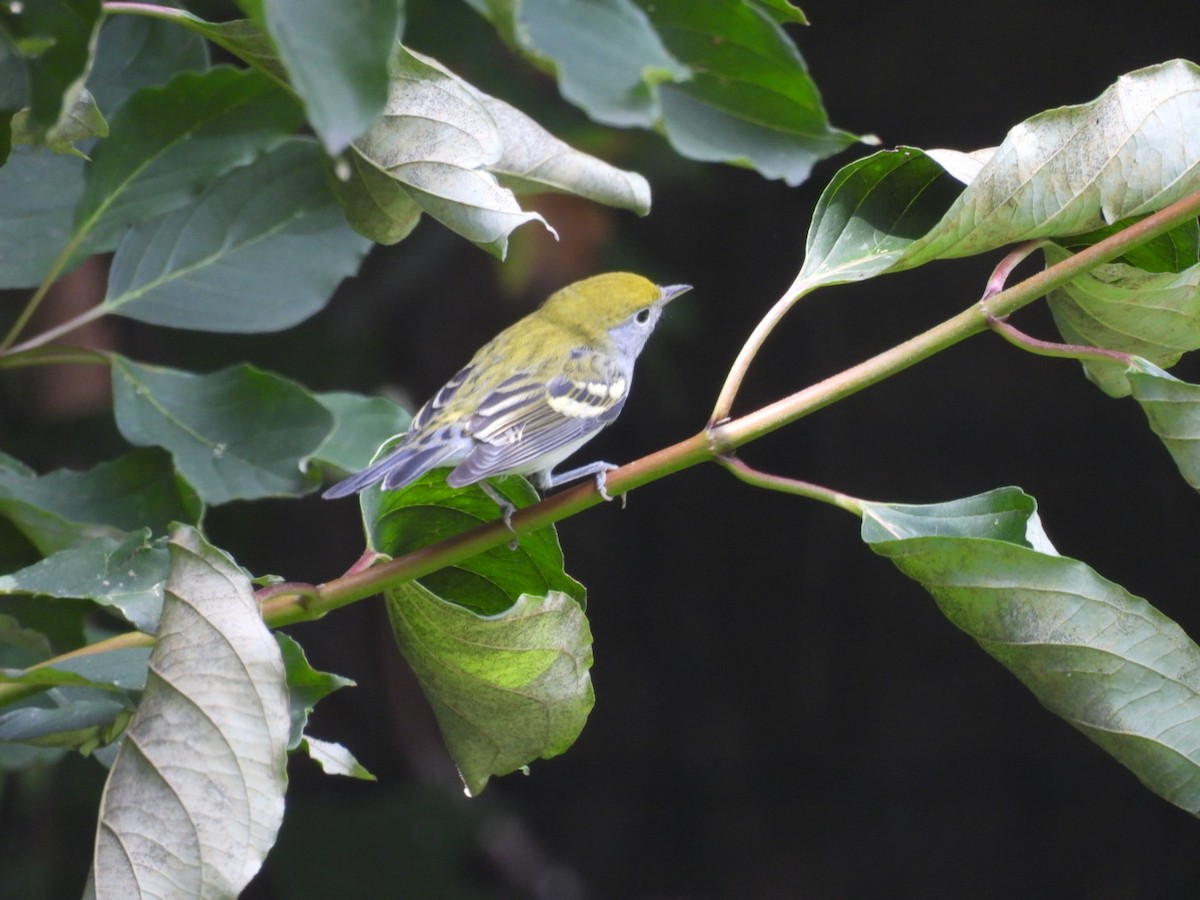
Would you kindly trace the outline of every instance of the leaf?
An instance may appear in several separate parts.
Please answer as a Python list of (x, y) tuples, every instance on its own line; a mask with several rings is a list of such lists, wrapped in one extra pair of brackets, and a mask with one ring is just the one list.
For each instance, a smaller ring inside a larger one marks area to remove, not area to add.
[(293, 99), (261, 73), (219, 67), (203, 72), (182, 72), (164, 86), (143, 89), (126, 101), (112, 119), (109, 138), (99, 144), (85, 173), (86, 185), (75, 214), (75, 232), (91, 235), (90, 246), (111, 249), (125, 228), (188, 204), (198, 192), (228, 170), (247, 164), (296, 129), (303, 120), (302, 111)]
[(123, 541), (102, 537), (81, 546), (61, 550), (13, 574), (0, 576), (0, 594), (25, 593), (55, 597), (87, 599), (115, 610), (138, 629), (152, 634), (156, 629), (162, 602), (162, 586), (166, 576), (167, 552), (160, 542), (150, 540), (149, 528), (130, 533)]
[(38, 696), (35, 700), (0, 713), (0, 741), (27, 744), (32, 746), (71, 749), (87, 752), (112, 742), (124, 730), (131, 711), (128, 704), (118, 697), (89, 688), (65, 687), (51, 689)]
[(1139, 403), (1147, 417), (1151, 429), (1162, 441), (1188, 484), (1200, 492), (1200, 386), (1181, 381), (1152, 365), (1130, 366), (1126, 376), (1134, 399)]
[(282, 819), (288, 728), (288, 704), (284, 668), (276, 643), (264, 623), (247, 577), (226, 555), (206, 544), (191, 528), (179, 527), (170, 534), (171, 566), (159, 635), (150, 659), (149, 681), (113, 764), (102, 798), (89, 892), (96, 897), (169, 896), (224, 898), (236, 896), (255, 874), (274, 841)]
[(419, 680), (437, 718), (443, 737), (471, 796), (480, 794), (490, 777), (518, 770), (536, 757), (548, 758), (565, 751), (580, 733), (595, 699), (589, 673), (592, 660), (590, 631), (580, 606), (568, 595), (554, 590), (543, 597), (524, 594), (505, 612), (486, 618), (438, 597), (415, 582), (388, 591), (387, 606), (397, 643)]
[(174, 22), (136, 15), (111, 15), (102, 24), (94, 61), (85, 83), (103, 112), (111, 116), (126, 99), (142, 88), (166, 83), (176, 74), (183, 71), (201, 71), (208, 68), (207, 46), (201, 38), (180, 27)]
[[(358, 198), (348, 206), (349, 211), (367, 212), (363, 221), (352, 220), (357, 229), (373, 228), (372, 234), (405, 234), (404, 227), (411, 229), (413, 203), (465, 238), (503, 259), (509, 232), (528, 221), (545, 221), (536, 213), (522, 211), (511, 191), (502, 187), (487, 169), (502, 159), (505, 139), (474, 91), (434, 61), (402, 48), (393, 64), (387, 104), (382, 117), (356, 141), (351, 151), (395, 181), (404, 194), (393, 193), (379, 186), (378, 179), (356, 176), (363, 184), (352, 189)], [(386, 212), (382, 225), (365, 198), (369, 198)]]
[(1182, 59), (1124, 74), (1093, 102), (1041, 113), (1013, 128), (939, 225), (905, 252), (904, 267), (911, 267), (933, 259), (971, 255), (1018, 241), (1083, 233), (1123, 219), (1149, 214), (1200, 188), (1200, 117), (1196, 113), (1200, 95), (1200, 67)]
[[(1200, 348), (1200, 263), (1182, 272), (1151, 273), (1120, 262), (1097, 267), (1050, 294), (1049, 303), (1056, 325), (1066, 341), (1120, 351), (1141, 357), (1161, 367), (1173, 366), (1186, 351)], [(1083, 363), (1088, 376), (1110, 396), (1127, 396), (1131, 389), (1122, 363), (1088, 359)], [(1047, 246), (1044, 251), (1049, 265), (1066, 259), (1070, 254), (1058, 247)]]
[(271, 496), (296, 496), (313, 489), (318, 478), (305, 472), (308, 457), (321, 445), (334, 423), (331, 414), (298, 384), (244, 364), (205, 375), (140, 364), (114, 354), (112, 362), (115, 419), (122, 434), (133, 444), (161, 446), (170, 452), (178, 469), (208, 504)]
[[(45, 277), (67, 241), (71, 230), (73, 210), (83, 190), (83, 159), (75, 156), (48, 153), (31, 147), (18, 146), (13, 148), (7, 163), (0, 170), (0, 288), (23, 288), (37, 285)], [(54, 185), (54, 190), (47, 190), (46, 185)]]
[(533, 193), (551, 190), (575, 195), (613, 207), (632, 211), (642, 216), (649, 213), (651, 200), (649, 184), (640, 174), (618, 169), (594, 157), (576, 150), (547, 132), (531, 118), (519, 110), (468, 85), (469, 89), (493, 120), (502, 140), (501, 156), (489, 168), (501, 184), (518, 193)]
[[(513, 546), (495, 548), (388, 592), (387, 605), (397, 644), (418, 677), (436, 715), (446, 743), (471, 794), (481, 791), (490, 776), (511, 772), (538, 757), (547, 758), (565, 751), (579, 734), (594, 701), (590, 679), (591, 635), (583, 609), (585, 591), (562, 570), (562, 553), (553, 527), (516, 537)], [(499, 510), (480, 488), (452, 489), (445, 484), (445, 470), (435, 470), (402, 490), (384, 492), (374, 488), (361, 495), (371, 548), (395, 557), (497, 517)], [(536, 491), (521, 477), (511, 476), (490, 481), (518, 506), (537, 501)]]
[(754, 166), (762, 175), (796, 184), (805, 179), (813, 163), (852, 144), (857, 138), (830, 126), (817, 89), (781, 22), (804, 22), (803, 14), (781, 0), (762, 2), (727, 0), (699, 4), (685, 0), (591, 0), (500, 0), (485, 4), (475, 3), (522, 52), (556, 74), (562, 95), (597, 121), (612, 125), (653, 128), (664, 132), (676, 151), (689, 158)]
[[(74, 211), (83, 190), (83, 159), (17, 149), (0, 173), (0, 287), (27, 287), (40, 284), (64, 246), (72, 229)], [(141, 87), (166, 81), (176, 71), (207, 66), (204, 42), (173, 24), (136, 16), (111, 16), (104, 22), (87, 86), (102, 110), (111, 114), (125, 98)], [(46, 185), (54, 185), (55, 190), (46, 190)]]
[(331, 392), (313, 395), (334, 417), (334, 427), (313, 457), (346, 472), (354, 472), (364, 468), (371, 460), (376, 448), (388, 439), (406, 431), (412, 417), (410, 413), (389, 399), (382, 397), (368, 397), (347, 392)]
[(43, 145), (54, 152), (87, 158), (74, 144), (78, 142), (89, 142), (94, 138), (107, 136), (108, 127), (91, 94), (84, 88), (78, 94), (72, 107), (53, 128), (44, 133), (35, 133), (28, 128), (28, 109), (16, 113), (11, 122), (11, 140), (15, 144)]
[(389, 246), (407, 237), (420, 221), (423, 209), (409, 194), (401, 182), (373, 164), (353, 149), (343, 157), (345, 163), (343, 175), (332, 179), (333, 189), (343, 208), (347, 220), (356, 231), (374, 242)]
[(962, 188), (933, 155), (912, 146), (882, 151), (840, 168), (819, 198), (808, 234), (805, 258), (796, 282), (812, 287), (865, 279), (892, 270), (903, 256), (904, 250), (933, 227), (958, 196)]
[(492, 6), (492, 19), (531, 57), (554, 68), (562, 95), (598, 122), (621, 127), (653, 127), (662, 115), (653, 86), (660, 81), (686, 79), (691, 71), (668, 51), (646, 14), (629, 0), (594, 0), (590, 2), (556, 2), (552, 0), (513, 0)]
[[(26, 127), (36, 139), (42, 139), (56, 127), (73, 106), (84, 81), (101, 17), (101, 0), (39, 0), (33, 3), (7, 4), (0, 14), (0, 24), (11, 37), (11, 44), (25, 59), (25, 83), (29, 110)], [(8, 67), (15, 73), (17, 66), (10, 61)]]
[[(1136, 268), (1155, 273), (1179, 273), (1200, 262), (1200, 220), (1193, 219), (1131, 248), (1114, 262), (1127, 263)], [(1091, 232), (1065, 239), (1061, 244), (1073, 252), (1092, 245), (1133, 224), (1135, 220), (1123, 220)]]
[(792, 5), (789, 0), (750, 0), (750, 5), (760, 9), (765, 13), (781, 23), (792, 24), (809, 24), (806, 16), (800, 9)]
[(83, 472), (62, 469), (39, 477), (15, 468), (0, 465), (0, 514), (8, 518), (43, 555), (86, 544), (98, 538), (123, 539), (127, 533), (149, 527), (152, 533), (163, 533), (171, 521), (198, 521), (203, 511), (193, 490), (178, 477), (167, 455), (158, 449), (136, 451)]
[(144, 690), (147, 680), (147, 663), (151, 650), (143, 647), (129, 647), (79, 655), (56, 660), (51, 664), (42, 665), (17, 672), (8, 672), (0, 679), (8, 683), (55, 686), (82, 686), (114, 692), (135, 693)]
[(323, 177), (319, 150), (311, 141), (292, 139), (252, 164), (235, 169), (210, 186), (190, 206), (136, 225), (118, 245), (102, 310), (153, 324), (220, 332), (256, 332), (280, 330), (299, 323), (324, 307), (339, 281), (356, 270), (369, 245), (346, 226), (336, 201)]
[(808, 76), (803, 58), (774, 16), (742, 0), (721, 0), (700, 4), (685, 0), (640, 0), (670, 52), (693, 72), (691, 77), (658, 84), (667, 139), (680, 154), (692, 159), (748, 165), (767, 178), (781, 179), (794, 187), (807, 179), (815, 163), (855, 143), (859, 138), (831, 126), (815, 82)]
[(887, 558), (931, 593), (942, 612), (1022, 681), (1046, 707), (1085, 734), (1132, 771), (1152, 791), (1193, 814), (1200, 813), (1200, 650), (1171, 619), (1078, 561), (1058, 555), (1046, 539), (1031, 498), (1012, 487), (965, 499), (925, 506), (864, 503), (863, 538), (875, 552)]
[(341, 775), (369, 781), (377, 781), (376, 777), (370, 772), (341, 744), (320, 740), (306, 734), (300, 745), (321, 768), (325, 774)]
[(355, 681), (337, 675), (316, 670), (310, 665), (300, 645), (288, 635), (278, 632), (274, 636), (279, 646), (286, 671), (290, 716), (289, 750), (295, 749), (301, 744), (308, 718), (317, 703), (327, 695), (344, 687), (355, 686)]
[[(563, 571), (563, 555), (553, 526), (516, 537), (516, 548), (505, 546), (482, 552), (451, 567), (421, 578), (419, 583), (445, 599), (486, 616), (503, 613), (523, 594), (544, 594), (553, 590), (564, 592), (583, 605), (587, 597), (584, 587)], [(500, 509), (477, 485), (457, 490), (446, 485), (444, 469), (434, 470), (401, 490), (383, 492), (376, 487), (361, 494), (369, 547), (394, 558), (499, 517)], [(538, 501), (538, 495), (529, 483), (517, 475), (488, 479), (491, 484), (519, 508)]]
[(88, 642), (87, 632), (92, 630), (87, 621), (94, 616), (93, 603), (73, 599), (65, 600), (43, 596), (37, 597), (19, 594), (0, 597), (0, 664), (16, 670), (35, 665), (53, 656), (77, 649)]
[(400, 32), (400, 3), (396, 0), (364, 0), (351, 4), (332, 4), (322, 0), (263, 0), (264, 20), (294, 87), (306, 105), (310, 121), (328, 153), (338, 154), (369, 127), (382, 110), (387, 94), (388, 75), (387, 64)]
[[(17, 617), (4, 612), (0, 616), (0, 662), (6, 668), (28, 664), (50, 657), (53, 653), (47, 636), (35, 629), (24, 627)], [(11, 671), (0, 670), (0, 681), (9, 681), (11, 676)], [(7, 609), (7, 605), (0, 608)]]
[[(793, 291), (913, 268), (935, 259), (984, 252), (1009, 243), (1045, 237), (1060, 239), (1089, 233), (1109, 223), (1147, 214), (1200, 187), (1200, 117), (1193, 114), (1200, 88), (1200, 68), (1186, 61), (1173, 61), (1126, 74), (1092, 103), (1043, 112), (1012, 129), (1002, 146), (969, 154), (943, 150), (923, 151), (908, 147), (879, 153), (840, 169), (821, 196), (809, 234), (807, 254)], [(960, 192), (954, 180), (969, 182)]]

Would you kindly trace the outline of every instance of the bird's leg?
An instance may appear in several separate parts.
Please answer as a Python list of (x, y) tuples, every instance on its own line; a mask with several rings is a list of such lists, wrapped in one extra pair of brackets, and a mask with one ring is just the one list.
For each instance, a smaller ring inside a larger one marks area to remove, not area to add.
[(508, 530), (515, 532), (512, 522), (512, 518), (517, 508), (510, 502), (484, 479), (477, 482), (481, 488), (499, 507), (502, 513), (503, 520)]

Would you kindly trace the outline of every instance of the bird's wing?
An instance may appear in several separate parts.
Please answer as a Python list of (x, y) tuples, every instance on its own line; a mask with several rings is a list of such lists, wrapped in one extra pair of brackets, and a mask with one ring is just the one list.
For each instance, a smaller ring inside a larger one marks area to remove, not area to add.
[(476, 443), (464, 461), (460, 462), (447, 481), (454, 486), (466, 485), (493, 475), (517, 471), (535, 471), (528, 466), (543, 456), (551, 456), (547, 470), (558, 460), (553, 457), (554, 451), (576, 446), (588, 439), (617, 417), (628, 393), (628, 376), (619, 365), (596, 354), (577, 353), (568, 371), (543, 382), (527, 373), (511, 376), (487, 396), (467, 422), (467, 431)]

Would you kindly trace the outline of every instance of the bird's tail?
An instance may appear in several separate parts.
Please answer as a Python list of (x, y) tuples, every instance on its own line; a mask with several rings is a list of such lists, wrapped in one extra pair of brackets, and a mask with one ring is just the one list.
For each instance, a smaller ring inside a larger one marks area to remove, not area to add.
[(397, 448), (361, 471), (333, 485), (321, 495), (326, 499), (336, 499), (357, 493), (378, 482), (382, 482), (385, 490), (394, 490), (406, 486), (431, 469), (436, 468), (455, 452), (456, 448), (446, 443), (432, 445), (408, 444), (402, 442)]

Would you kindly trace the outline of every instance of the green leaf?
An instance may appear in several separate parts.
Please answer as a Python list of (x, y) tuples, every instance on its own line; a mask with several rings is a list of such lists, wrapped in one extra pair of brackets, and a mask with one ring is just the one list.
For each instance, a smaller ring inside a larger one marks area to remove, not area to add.
[(356, 231), (374, 242), (387, 246), (393, 245), (408, 236), (420, 221), (423, 209), (406, 190), (404, 185), (390, 174), (374, 165), (354, 149), (343, 156), (344, 166), (332, 180), (334, 191), (343, 208), (347, 220)]
[[(0, 645), (4, 649), (0, 656), (0, 681), (9, 681), (12, 669), (26, 665), (30, 665), (54, 655), (47, 635), (35, 629), (25, 627), (17, 617), (0, 611)], [(6, 603), (0, 609), (7, 609)]]
[(26, 593), (62, 598), (88, 599), (101, 605), (111, 607), (141, 631), (152, 633), (156, 630), (162, 601), (162, 584), (165, 578), (167, 561), (166, 551), (159, 541), (151, 541), (148, 529), (131, 533), (123, 542), (101, 537), (83, 546), (62, 550), (13, 574), (0, 576), (0, 593)]
[[(26, 60), (22, 52), (17, 36), (10, 31), (7, 17), (0, 13), (0, 113), (9, 119), (17, 111), (27, 107), (29, 102), (30, 88), (30, 76)], [(0, 155), (0, 164), (7, 156), (8, 148), (4, 147), (3, 155)], [(0, 129), (0, 138), (7, 139), (6, 135)]]
[(147, 663), (151, 652), (149, 648), (133, 647), (86, 654), (57, 660), (53, 664), (29, 668), (21, 672), (5, 672), (0, 679), (7, 683), (54, 686), (83, 686), (111, 692), (135, 693), (144, 690), (147, 679)]
[(284, 666), (271, 632), (265, 627), (248, 578), (232, 560), (204, 542), (194, 530), (181, 526), (171, 532), (169, 574), (159, 635), (150, 658), (148, 683), (112, 766), (101, 803), (91, 880), (94, 896), (153, 896), (234, 897), (250, 881), (273, 843), (283, 816), (289, 722)]
[[(1181, 272), (1200, 263), (1200, 220), (1194, 219), (1129, 249), (1125, 254), (1113, 261), (1127, 263), (1136, 268), (1155, 273)], [(1132, 224), (1136, 220), (1123, 220), (1100, 229), (1069, 238), (1059, 243), (1073, 251), (1087, 247), (1122, 230)]]
[(1200, 650), (1177, 625), (1147, 603), (1080, 562), (1058, 555), (1045, 537), (1031, 498), (1013, 487), (958, 501), (922, 506), (864, 503), (863, 537), (870, 547), (928, 590), (944, 614), (1029, 687), (1041, 702), (1129, 768), (1149, 789), (1193, 814), (1200, 813)]
[(286, 673), (289, 700), (290, 726), (288, 749), (292, 750), (300, 746), (309, 717), (317, 703), (327, 695), (344, 687), (356, 686), (354, 681), (337, 675), (316, 670), (309, 663), (300, 645), (287, 635), (277, 631), (275, 638), (279, 646)]
[(189, 206), (135, 226), (120, 243), (111, 269), (104, 311), (155, 324), (222, 332), (255, 332), (279, 330), (299, 323), (324, 307), (340, 280), (355, 271), (369, 244), (349, 229), (323, 176), (320, 151), (313, 142), (294, 138), (252, 164), (235, 169), (210, 186)]
[(914, 147), (904, 147), (880, 152), (840, 168), (819, 198), (807, 237), (806, 255), (796, 283), (810, 287), (862, 280), (894, 269), (906, 249), (936, 224), (961, 192), (961, 185), (934, 156)]
[(320, 740), (305, 734), (300, 746), (321, 768), (324, 774), (341, 775), (369, 781), (377, 781), (376, 777), (369, 771), (341, 744)]
[(124, 229), (189, 203), (199, 191), (228, 170), (247, 164), (296, 129), (303, 120), (302, 111), (293, 99), (261, 73), (220, 66), (202, 73), (182, 72), (163, 87), (144, 88), (124, 103), (112, 120), (109, 138), (99, 144), (86, 171), (86, 187), (75, 213), (75, 231), (89, 234), (91, 247), (110, 249)]
[(186, 20), (189, 27), (274, 79), (282, 85), (291, 86), (285, 66), (279, 56), (279, 52), (271, 38), (257, 19), (248, 19), (214, 23), (194, 18)]
[(0, 713), (0, 741), (25, 743), (32, 746), (77, 749), (87, 752), (115, 740), (124, 729), (131, 713), (128, 703), (116, 696), (89, 688), (65, 687), (47, 690), (32, 701)]
[[(83, 190), (84, 160), (80, 157), (50, 153), (25, 146), (13, 147), (8, 163), (0, 168), (0, 269), (0, 288), (21, 288), (35, 286), (42, 281), (69, 238), (74, 208)], [(54, 185), (54, 190), (47, 190), (47, 185)]]
[[(0, 171), (0, 261), (0, 287), (28, 287), (41, 283), (71, 234), (74, 212), (83, 190), (83, 160), (18, 148)], [(141, 87), (164, 82), (177, 71), (207, 66), (204, 42), (171, 23), (135, 16), (114, 16), (107, 19), (101, 29), (94, 63), (86, 84), (102, 111), (110, 113), (128, 96)], [(54, 190), (46, 190), (46, 185), (54, 185)]]
[(18, 669), (34, 665), (56, 655), (77, 649), (88, 642), (89, 620), (94, 617), (95, 608), (91, 602), (72, 599), (64, 600), (44, 596), (36, 597), (20, 594), (0, 596), (0, 665)]
[[(563, 570), (563, 556), (554, 527), (547, 527), (515, 538), (516, 547), (502, 546), (482, 553), (420, 579), (420, 584), (443, 598), (485, 616), (504, 613), (523, 594), (543, 595), (551, 591), (563, 591), (582, 605), (587, 597), (584, 588)], [(499, 517), (499, 507), (476, 485), (463, 489), (450, 488), (445, 481), (445, 469), (432, 471), (399, 491), (381, 491), (376, 487), (361, 494), (369, 547), (388, 556), (397, 557)], [(488, 480), (517, 508), (537, 502), (538, 494), (529, 483), (517, 475)]]
[(781, 27), (782, 22), (804, 22), (803, 14), (781, 0), (716, 0), (702, 4), (681, 0), (496, 0), (476, 4), (523, 53), (556, 74), (562, 95), (600, 123), (661, 129), (679, 154), (695, 159), (752, 166), (765, 176), (797, 184), (806, 178), (814, 162), (853, 144), (857, 137), (831, 127), (818, 91), (793, 43)]
[(690, 70), (669, 52), (645, 13), (629, 0), (594, 0), (590, 2), (543, 0), (511, 0), (502, 4), (490, 4), (493, 21), (530, 57), (554, 68), (563, 96), (598, 122), (621, 127), (653, 127), (662, 113), (653, 87), (657, 82), (683, 80), (690, 76)]
[[(1189, 111), (1200, 86), (1200, 67), (1177, 60), (1127, 74), (1092, 103), (1042, 113), (1013, 128), (1000, 148), (967, 153), (910, 148), (881, 152), (842, 168), (823, 192), (810, 229), (806, 257), (793, 289), (798, 290), (909, 269), (934, 259), (980, 253), (1013, 242), (1045, 237), (1061, 238), (1092, 233), (1106, 224), (1150, 213), (1200, 187), (1200, 120)], [(969, 184), (960, 192), (955, 180)]]
[[(547, 758), (564, 751), (577, 738), (594, 700), (590, 679), (591, 635), (583, 609), (585, 591), (562, 570), (563, 556), (553, 527), (516, 537), (511, 546), (495, 548), (387, 593), (388, 610), (397, 644), (418, 677), (438, 719), (440, 729), (470, 793), (478, 794), (491, 775), (510, 773), (538, 757)], [(402, 490), (384, 492), (374, 488), (361, 495), (371, 548), (395, 557), (496, 518), (500, 511), (478, 486), (455, 490), (445, 484), (445, 470), (435, 470)], [(537, 494), (523, 478), (512, 476), (490, 480), (516, 506), (536, 502)]]
[(0, 24), (8, 34), (6, 69), (13, 75), (18, 65), (9, 56), (14, 48), (25, 58), (26, 73), (22, 81), (26, 87), (29, 112), (27, 124), (30, 133), (40, 139), (54, 129), (73, 106), (84, 81), (101, 17), (101, 0), (39, 0), (31, 3), (7, 4), (0, 11)]
[(1181, 381), (1151, 365), (1130, 366), (1126, 374), (1133, 398), (1139, 403), (1147, 417), (1151, 429), (1162, 441), (1188, 484), (1200, 492), (1200, 386)]
[[(1097, 267), (1050, 294), (1049, 303), (1057, 326), (1066, 341), (1120, 351), (1141, 357), (1161, 367), (1173, 366), (1185, 352), (1200, 348), (1200, 263), (1182, 272), (1151, 273), (1120, 262)], [(1083, 363), (1088, 376), (1110, 396), (1119, 397), (1131, 393), (1126, 368), (1122, 363), (1088, 359)], [(1066, 250), (1050, 245), (1044, 251), (1049, 265), (1070, 257)]]
[(60, 470), (38, 477), (10, 466), (0, 466), (0, 514), (8, 518), (43, 555), (86, 544), (100, 537), (122, 540), (127, 533), (149, 527), (152, 533), (163, 533), (172, 521), (198, 521), (203, 511), (193, 490), (178, 477), (169, 457), (159, 449), (137, 450), (111, 462), (102, 463), (85, 472)]
[(1083, 233), (1128, 218), (1147, 215), (1200, 188), (1200, 117), (1195, 115), (1196, 96), (1200, 93), (1200, 66), (1180, 59), (1125, 74), (1093, 102), (1044, 112), (1014, 127), (938, 225), (905, 252), (904, 268), (939, 258), (967, 256), (1018, 241), (1047, 237), (1054, 238)]
[(334, 416), (334, 428), (314, 454), (314, 458), (346, 472), (354, 472), (366, 467), (378, 447), (386, 440), (406, 431), (412, 418), (411, 414), (389, 399), (382, 397), (371, 397), (345, 392), (315, 394), (315, 398)]
[(763, 175), (795, 186), (806, 180), (815, 163), (854, 144), (859, 138), (831, 126), (815, 83), (809, 76), (802, 56), (774, 16), (742, 0), (712, 0), (701, 5), (687, 0), (639, 0), (672, 54), (692, 69), (692, 77), (659, 85), (665, 131), (673, 147), (685, 157), (706, 161), (731, 162), (752, 167)]
[(803, 11), (793, 5), (787, 0), (749, 0), (749, 5), (759, 9), (779, 22), (786, 24), (809, 24), (808, 20)]
[(177, 72), (208, 69), (207, 45), (201, 38), (173, 22), (137, 15), (114, 15), (106, 18), (101, 28), (95, 58), (86, 83), (101, 109), (110, 117), (126, 99), (142, 88), (167, 83)]
[(140, 364), (119, 356), (112, 356), (114, 414), (121, 433), (134, 444), (162, 446), (170, 452), (178, 468), (205, 501), (212, 504), (270, 496), (296, 496), (313, 489), (318, 476), (306, 472), (308, 458), (320, 446), (334, 424), (332, 415), (298, 384), (244, 364), (206, 375)]
[(542, 597), (523, 593), (507, 611), (487, 618), (443, 600), (419, 584), (410, 583), (388, 592), (387, 608), (398, 645), (419, 680), (437, 718), (445, 742), (471, 795), (478, 795), (492, 775), (508, 774), (538, 757), (548, 758), (565, 751), (580, 733), (595, 699), (589, 673), (592, 662), (590, 630), (579, 604), (566, 594), (554, 590)]
[(35, 133), (28, 128), (28, 110), (22, 110), (13, 117), (11, 124), (11, 139), (14, 144), (43, 145), (54, 152), (88, 158), (75, 145), (79, 142), (88, 142), (97, 137), (105, 137), (108, 133), (108, 127), (95, 102), (94, 98), (88, 90), (82, 89), (78, 94), (72, 107), (55, 126), (45, 133)]
[(398, 0), (364, 0), (351, 4), (332, 4), (324, 0), (263, 0), (265, 22), (296, 91), (305, 102), (312, 125), (330, 155), (339, 153), (372, 124), (382, 110), (387, 94), (387, 63), (399, 35), (400, 7)]

